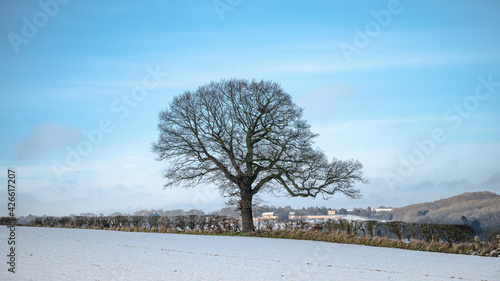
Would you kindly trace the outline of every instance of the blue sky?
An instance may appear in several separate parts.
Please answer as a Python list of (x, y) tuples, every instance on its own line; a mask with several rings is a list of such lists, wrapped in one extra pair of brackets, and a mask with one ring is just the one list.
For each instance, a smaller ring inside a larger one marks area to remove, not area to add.
[[(18, 174), (17, 213), (21, 215), (35, 214), (61, 215), (84, 213), (132, 212), (142, 209), (199, 209), (210, 211), (222, 208), (224, 201), (213, 187), (163, 189), (162, 171), (167, 164), (155, 161), (149, 145), (157, 138), (158, 113), (167, 107), (173, 96), (213, 81), (232, 78), (273, 80), (279, 83), (305, 111), (305, 118), (319, 136), (315, 143), (330, 157), (360, 159), (370, 184), (360, 185), (364, 198), (357, 200), (347, 199), (341, 194), (329, 200), (276, 197), (266, 194), (260, 196), (269, 205), (300, 207), (325, 205), (333, 208), (399, 206), (443, 198), (467, 192), (484, 190), (500, 193), (500, 7), (499, 1), (252, 1), (245, 0), (151, 1), (70, 1), (66, 0), (16, 1), (1, 0), (0, 5), (0, 131), (0, 166), (3, 170), (1, 177), (5, 185), (7, 167), (15, 168)], [(7, 206), (6, 194), (0, 197), (0, 205)], [(7, 215), (7, 207), (0, 209), (0, 215)]]

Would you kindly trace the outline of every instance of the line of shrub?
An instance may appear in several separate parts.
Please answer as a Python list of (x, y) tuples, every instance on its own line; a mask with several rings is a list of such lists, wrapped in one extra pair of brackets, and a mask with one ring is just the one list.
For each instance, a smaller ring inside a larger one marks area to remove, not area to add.
[[(354, 244), (396, 248), (413, 250), (463, 254), (471, 254), (487, 256), (498, 256), (499, 251), (500, 229), (484, 231), (482, 235), (483, 239), (479, 240), (474, 230), (468, 225), (444, 225), (425, 223), (407, 223), (395, 221), (384, 222), (371, 220), (363, 221), (341, 219), (312, 222), (301, 220), (259, 220), (255, 221), (256, 231), (251, 233), (242, 233), (240, 219), (221, 216), (204, 216), (192, 215), (171, 217), (154, 215), (146, 216), (125, 215), (121, 216), (72, 216), (58, 217), (48, 216), (31, 218), (30, 226), (57, 227), (97, 229), (142, 232), (175, 233), (214, 235), (232, 235), (307, 240)], [(10, 223), (12, 218), (0, 218), (0, 224)]]

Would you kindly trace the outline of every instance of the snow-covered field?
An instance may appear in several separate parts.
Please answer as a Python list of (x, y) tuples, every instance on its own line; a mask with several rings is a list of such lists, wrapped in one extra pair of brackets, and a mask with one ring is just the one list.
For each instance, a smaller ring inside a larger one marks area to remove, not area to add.
[(472, 280), (500, 280), (500, 258), (493, 258), (423, 252), (309, 241), (240, 237), (205, 236), (122, 232), (94, 230), (40, 228), (17, 227), (16, 232), (16, 250), (17, 262), (15, 275), (7, 272), (7, 227), (0, 227), (2, 258), (0, 280), (389, 280), (449, 280), (453, 279)]

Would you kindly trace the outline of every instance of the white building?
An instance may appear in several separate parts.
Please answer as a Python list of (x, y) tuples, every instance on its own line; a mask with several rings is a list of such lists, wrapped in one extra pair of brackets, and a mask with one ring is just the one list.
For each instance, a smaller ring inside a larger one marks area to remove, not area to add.
[(373, 210), (376, 212), (392, 212), (393, 209), (391, 208), (377, 208)]
[(264, 212), (261, 217), (259, 217), (253, 218), (254, 221), (263, 220), (273, 220), (278, 219), (278, 216), (276, 216), (275, 217), (274, 212)]

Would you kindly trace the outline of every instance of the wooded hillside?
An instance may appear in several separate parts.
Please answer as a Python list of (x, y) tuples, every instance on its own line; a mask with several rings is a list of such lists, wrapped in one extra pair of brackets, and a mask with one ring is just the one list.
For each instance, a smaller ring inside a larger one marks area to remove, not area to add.
[(409, 222), (425, 222), (443, 224), (470, 224), (475, 220), (479, 220), (481, 228), (496, 228), (500, 227), (500, 195), (490, 192), (471, 192), (432, 202), (411, 205), (401, 208), (393, 209), (393, 220)]

